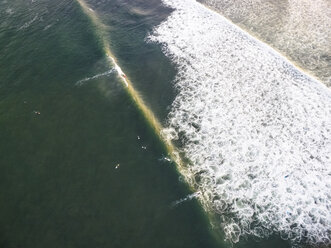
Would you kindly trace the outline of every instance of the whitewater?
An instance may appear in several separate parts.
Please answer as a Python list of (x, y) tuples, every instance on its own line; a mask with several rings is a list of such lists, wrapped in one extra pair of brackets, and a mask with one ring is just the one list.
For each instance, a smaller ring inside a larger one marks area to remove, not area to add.
[(177, 89), (177, 96), (172, 105), (167, 127), (163, 131), (167, 138), (173, 140), (179, 139), (186, 158), (190, 161), (185, 175), (199, 193), (199, 198), (206, 210), (216, 214), (228, 240), (238, 242), (242, 236), (252, 235), (262, 238), (278, 233), (283, 239), (290, 239), (293, 245), (302, 242), (312, 244), (330, 244), (331, 226), (331, 92), (325, 85), (305, 74), (274, 50), (234, 25), (223, 17), (193, 0), (162, 0), (165, 4), (174, 10), (167, 20), (159, 25), (147, 39), (151, 42), (158, 42), (167, 56), (172, 60), (179, 70), (173, 86)]

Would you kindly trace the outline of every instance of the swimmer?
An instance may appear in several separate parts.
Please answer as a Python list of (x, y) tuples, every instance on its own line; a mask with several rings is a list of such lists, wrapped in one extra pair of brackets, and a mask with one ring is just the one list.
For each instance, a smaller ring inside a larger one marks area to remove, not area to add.
[(171, 159), (167, 158), (169, 157), (164, 157), (164, 161), (165, 160), (169, 162), (171, 162)]

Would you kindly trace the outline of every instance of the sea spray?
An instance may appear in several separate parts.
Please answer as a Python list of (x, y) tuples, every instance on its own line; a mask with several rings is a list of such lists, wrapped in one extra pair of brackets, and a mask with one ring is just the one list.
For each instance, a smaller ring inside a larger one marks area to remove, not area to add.
[(171, 203), (171, 207), (173, 208), (176, 207), (181, 204), (187, 201), (189, 201), (193, 199), (195, 199), (199, 197), (201, 193), (200, 192), (196, 192), (191, 194), (190, 194), (182, 198)]
[(113, 69), (106, 71), (106, 72), (95, 75), (91, 77), (87, 77), (76, 82), (75, 85), (79, 86), (83, 84), (88, 81), (100, 78), (101, 77), (109, 76), (110, 75), (114, 72), (115, 72), (115, 69)]

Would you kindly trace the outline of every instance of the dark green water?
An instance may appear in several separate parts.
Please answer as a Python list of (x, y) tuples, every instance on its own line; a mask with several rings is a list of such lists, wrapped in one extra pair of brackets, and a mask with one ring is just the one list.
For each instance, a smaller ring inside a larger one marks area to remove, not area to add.
[[(122, 87), (115, 74), (88, 81), (81, 86), (74, 85), (78, 80), (109, 70), (100, 43), (95, 33), (95, 28), (74, 1), (37, 1), (33, 3), (22, 1), (1, 2), (0, 59), (0, 238), (0, 247), (183, 247), (217, 247), (209, 231), (209, 225), (195, 200), (171, 209), (171, 203), (190, 193), (185, 185), (181, 182), (173, 164), (162, 160), (165, 150)], [(155, 85), (161, 73), (147, 75), (134, 68), (128, 73), (139, 82), (142, 90), (149, 88), (146, 95), (155, 91), (155, 95), (148, 99), (157, 107), (160, 100), (164, 105), (155, 108), (160, 116), (165, 115), (167, 105), (170, 100), (171, 93), (167, 93), (165, 97), (160, 97), (156, 87), (164, 87), (167, 92), (171, 92), (170, 85), (161, 85), (172, 76), (173, 70), (169, 66), (167, 75)], [(121, 55), (127, 70), (138, 58), (130, 60), (134, 46), (143, 46), (140, 37), (134, 37), (133, 46), (126, 51), (112, 43), (117, 54)], [(145, 55), (145, 63), (152, 63), (148, 59), (154, 52), (155, 48), (145, 47), (151, 52)], [(157, 63), (167, 66), (165, 58)], [(114, 32), (119, 42), (121, 32)], [(120, 168), (114, 168), (119, 162)]]
[[(77, 2), (70, 0), (45, 0), (33, 1), (15, 0), (1, 1), (0, 6), (0, 247), (8, 248), (65, 247), (183, 247), (194, 248), (229, 247), (229, 244), (221, 244), (196, 200), (187, 201), (175, 207), (171, 207), (172, 203), (192, 193), (182, 181), (173, 164), (162, 159), (167, 155), (165, 149), (129, 97), (114, 73), (86, 81), (80, 86), (75, 84), (80, 80), (105, 72), (109, 69), (98, 33), (91, 21), (83, 12)], [(144, 40), (149, 31), (163, 20), (172, 11), (162, 6), (159, 1), (118, 0), (104, 1), (90, 0), (89, 3), (107, 26), (107, 35), (112, 51), (144, 99), (162, 122), (166, 119), (167, 112), (175, 94), (171, 83), (176, 71), (157, 45), (147, 44)], [(244, 241), (237, 247), (286, 247), (286, 244), (277, 239), (263, 242)]]

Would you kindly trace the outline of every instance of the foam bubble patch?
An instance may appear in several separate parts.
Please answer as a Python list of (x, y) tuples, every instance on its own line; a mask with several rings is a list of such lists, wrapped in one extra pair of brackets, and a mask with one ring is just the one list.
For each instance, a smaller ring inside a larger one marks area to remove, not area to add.
[(263, 238), (278, 233), (282, 238), (292, 240), (293, 244), (304, 242), (315, 244), (330, 244), (331, 214), (331, 94), (329, 89), (319, 82), (309, 77), (289, 63), (286, 59), (261, 42), (253, 38), (220, 16), (192, 0), (164, 0), (164, 3), (175, 9), (169, 18), (155, 29), (149, 40), (161, 43), (165, 54), (169, 56), (178, 67), (178, 74), (174, 83), (178, 93), (169, 115), (167, 133), (171, 134), (172, 139), (180, 137), (182, 148), (190, 162), (187, 176), (201, 193), (199, 197), (207, 210), (219, 214), (227, 239), (237, 243), (241, 236), (252, 235)]

